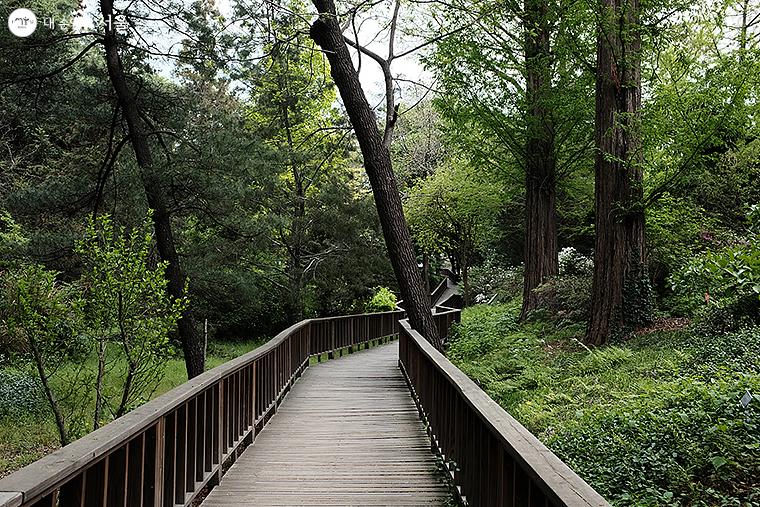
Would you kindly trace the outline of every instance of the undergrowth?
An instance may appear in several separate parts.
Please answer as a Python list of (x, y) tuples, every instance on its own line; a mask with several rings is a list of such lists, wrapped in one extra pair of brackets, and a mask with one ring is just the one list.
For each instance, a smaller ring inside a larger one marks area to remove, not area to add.
[(739, 401), (747, 391), (760, 395), (760, 328), (755, 327), (728, 334), (708, 336), (689, 330), (652, 332), (590, 351), (580, 344), (584, 329), (582, 324), (559, 325), (541, 320), (518, 324), (519, 301), (498, 305), (480, 305), (465, 310), (461, 324), (453, 330), (449, 358), (615, 506), (760, 506), (760, 398), (753, 399), (745, 409)]
[[(26, 370), (18, 365), (13, 366), (7, 365), (0, 368), (0, 478), (46, 455), (60, 446), (53, 419), (37, 379), (27, 365)], [(206, 368), (212, 368), (241, 355), (262, 344), (264, 340), (250, 340), (231, 342), (209, 342)], [(152, 397), (158, 396), (187, 381), (187, 375), (184, 360), (180, 357), (169, 360), (166, 364), (163, 377)], [(81, 428), (81, 437), (90, 428)]]

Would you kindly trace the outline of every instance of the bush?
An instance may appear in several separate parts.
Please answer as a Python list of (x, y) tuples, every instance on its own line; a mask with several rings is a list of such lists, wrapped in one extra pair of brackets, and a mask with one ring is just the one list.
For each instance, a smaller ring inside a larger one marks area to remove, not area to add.
[(489, 302), (493, 297), (495, 302), (506, 302), (515, 297), (519, 297), (522, 293), (523, 285), (523, 265), (505, 267), (498, 265), (492, 261), (488, 261), (481, 266), (474, 267), (470, 270), (469, 278), (472, 294), (474, 294), (474, 302), (479, 303)]
[(733, 333), (747, 327), (757, 324), (757, 314), (760, 309), (760, 304), (754, 299), (731, 297), (711, 300), (694, 313), (692, 328), (696, 334), (709, 337), (714, 337), (729, 333)]
[(540, 295), (541, 303), (537, 312), (533, 312), (537, 318), (543, 313), (552, 320), (565, 323), (586, 321), (588, 319), (591, 298), (592, 280), (591, 275), (572, 275), (552, 277), (533, 291)]
[[(760, 207), (753, 206), (749, 214), (751, 225), (746, 237), (727, 245), (722, 245), (716, 249), (688, 259), (681, 268), (672, 275), (670, 279), (672, 290), (688, 300), (694, 310), (703, 305), (706, 300), (734, 299), (742, 305), (750, 300), (760, 301)], [(746, 308), (751, 311), (752, 307)]]
[(515, 306), (497, 305), (499, 306), (475, 306), (468, 309), (468, 326), (454, 325), (450, 331), (447, 355), (452, 361), (472, 361), (480, 358), (503, 345), (507, 336), (518, 328), (519, 307)]
[(379, 287), (375, 289), (375, 293), (365, 305), (365, 312), (370, 313), (392, 311), (396, 309), (396, 305), (397, 299), (394, 293), (386, 287)]
[(558, 252), (558, 276), (593, 276), (593, 259), (582, 254), (572, 247), (565, 247)]

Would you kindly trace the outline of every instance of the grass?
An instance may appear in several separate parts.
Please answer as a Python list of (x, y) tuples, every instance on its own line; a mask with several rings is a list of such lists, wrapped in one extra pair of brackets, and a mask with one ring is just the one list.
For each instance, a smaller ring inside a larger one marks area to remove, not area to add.
[[(0, 399), (0, 478), (38, 459), (60, 447), (58, 436), (54, 422), (42, 399), (23, 400), (24, 410), (8, 409), (19, 405), (16, 399)], [(263, 344), (263, 339), (231, 342), (213, 342), (209, 344), (208, 355), (206, 363), (207, 368), (212, 368), (241, 355)], [(163, 375), (152, 397), (156, 397), (184, 383), (187, 379), (184, 360), (180, 357), (169, 359), (163, 370)], [(0, 372), (14, 376), (18, 373), (13, 367), (0, 368)], [(0, 389), (0, 395), (5, 394)]]
[(756, 329), (733, 335), (702, 337), (688, 330), (653, 332), (590, 351), (579, 344), (585, 327), (581, 323), (562, 326), (543, 320), (518, 324), (519, 301), (503, 305), (473, 307), (464, 312), (461, 326), (455, 329), (448, 356), (492, 397), (554, 451), (614, 505), (719, 505), (760, 506), (760, 398), (745, 409), (738, 402), (747, 389), (760, 395), (760, 330)]

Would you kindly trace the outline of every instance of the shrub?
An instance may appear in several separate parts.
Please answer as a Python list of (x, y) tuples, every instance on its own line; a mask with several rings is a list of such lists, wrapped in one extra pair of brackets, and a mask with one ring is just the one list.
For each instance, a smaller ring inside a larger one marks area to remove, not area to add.
[(554, 276), (534, 290), (541, 296), (541, 303), (539, 309), (544, 311), (551, 320), (568, 323), (588, 320), (591, 297), (592, 279), (589, 275)]
[[(167, 296), (166, 262), (152, 263), (153, 239), (149, 214), (139, 227), (129, 230), (114, 223), (109, 215), (101, 215), (88, 223), (84, 239), (76, 243), (76, 250), (82, 258), (85, 269), (81, 281), (85, 289), (83, 302), (86, 314), (84, 321), (85, 330), (95, 338), (97, 356), (95, 428), (100, 424), (100, 418), (106, 416), (103, 407), (108, 407), (115, 417), (119, 417), (149, 397), (162, 378), (165, 365), (173, 351), (169, 341), (169, 334), (174, 331), (187, 302), (185, 297), (175, 299)], [(109, 393), (105, 377), (125, 379)], [(119, 368), (111, 365), (122, 361), (124, 365)], [(110, 341), (119, 346), (108, 347)]]
[(593, 260), (582, 254), (572, 247), (565, 247), (558, 252), (558, 276), (591, 276), (593, 273)]
[(704, 305), (694, 313), (692, 328), (696, 334), (708, 337), (716, 337), (724, 334), (737, 332), (742, 329), (757, 324), (757, 313), (760, 309), (760, 304), (753, 299), (731, 297), (711, 300), (709, 304)]
[(467, 311), (468, 318), (467, 326), (456, 325), (452, 327), (449, 337), (449, 347), (446, 355), (453, 361), (470, 361), (478, 359), (503, 345), (507, 335), (518, 329), (519, 306), (496, 305), (494, 306), (472, 306)]
[(649, 268), (654, 280), (659, 284), (664, 281), (665, 277), (680, 265), (684, 256), (689, 256), (704, 246), (705, 240), (701, 233), (706, 230), (718, 231), (718, 224), (699, 206), (687, 198), (673, 196), (666, 192), (659, 199), (656, 207), (647, 207), (646, 226)]
[(721, 246), (717, 249), (688, 259), (681, 268), (672, 275), (670, 279), (672, 290), (690, 302), (694, 311), (706, 302), (724, 299), (735, 302), (751, 313), (745, 315), (757, 318), (756, 308), (748, 303), (760, 301), (760, 207), (754, 205), (748, 214), (751, 224), (746, 237), (730, 244)]
[(502, 267), (493, 261), (487, 261), (482, 266), (474, 267), (470, 270), (469, 279), (472, 292), (476, 303), (489, 302), (493, 297), (496, 302), (506, 302), (513, 298), (521, 295), (523, 286), (523, 265)]
[(370, 313), (392, 311), (396, 309), (396, 305), (397, 299), (395, 294), (387, 287), (377, 287), (374, 294), (366, 304), (365, 307), (365, 312)]

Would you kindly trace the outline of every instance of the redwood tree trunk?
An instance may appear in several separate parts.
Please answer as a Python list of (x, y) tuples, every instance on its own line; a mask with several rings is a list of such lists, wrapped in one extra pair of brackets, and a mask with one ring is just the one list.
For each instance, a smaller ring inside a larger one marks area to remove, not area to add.
[(424, 291), (424, 285), (418, 267), (408, 227), (403, 212), (401, 200), (391, 162), (390, 150), (383, 143), (383, 137), (378, 129), (376, 117), (365, 96), (339, 25), (333, 0), (312, 0), (319, 13), (319, 18), (311, 25), (310, 36), (324, 51), (330, 63), (332, 77), (339, 91), (357, 137), (364, 160), (364, 165), (371, 184), (389, 255), (411, 325), (440, 350), (443, 346), (432, 317), (428, 296)]
[(552, 90), (551, 79), (550, 33), (547, 15), (547, 2), (543, 0), (525, 0), (525, 51), (527, 112), (526, 117), (525, 198), (525, 232), (523, 301), (520, 319), (525, 319), (530, 312), (538, 306), (540, 297), (532, 291), (548, 278), (557, 274), (558, 264), (555, 175), (556, 169), (556, 157), (554, 152), (555, 136), (551, 110), (547, 103)]
[[(118, 49), (118, 40), (115, 30), (113, 0), (100, 0), (100, 6), (104, 20), (111, 20), (110, 27), (107, 21), (103, 41), (108, 73), (128, 127), (130, 139), (139, 169), (148, 204), (153, 211), (153, 217), (157, 247), (160, 258), (168, 264), (166, 273), (168, 280), (167, 291), (172, 298), (181, 298), (184, 294), (186, 277), (181, 267), (179, 257), (176, 251), (172, 231), (170, 217), (160, 179), (154, 170), (151, 152), (143, 122), (140, 117), (135, 98), (129, 89)], [(187, 308), (183, 313), (178, 323), (178, 333), (183, 348), (188, 378), (193, 378), (204, 371), (204, 350), (202, 336), (198, 333), (191, 310)]]
[(587, 332), (587, 342), (596, 345), (604, 344), (610, 335), (625, 324), (624, 307), (635, 303), (624, 299), (624, 288), (630, 277), (642, 276), (646, 257), (644, 231), (644, 214), (641, 206), (642, 194), (641, 143), (640, 128), (641, 84), (640, 65), (641, 37), (638, 22), (640, 0), (603, 0), (597, 42), (596, 105), (595, 134), (597, 151), (595, 161), (595, 197), (596, 235), (590, 320)]

